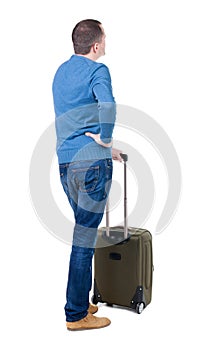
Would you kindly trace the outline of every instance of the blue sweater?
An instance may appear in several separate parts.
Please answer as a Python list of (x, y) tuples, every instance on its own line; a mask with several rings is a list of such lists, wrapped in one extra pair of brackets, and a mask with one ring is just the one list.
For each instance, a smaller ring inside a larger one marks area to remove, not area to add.
[(59, 164), (82, 160), (86, 160), (111, 158), (111, 149), (98, 145), (92, 138), (85, 135), (86, 132), (91, 132), (95, 134), (99, 134), (102, 141), (108, 144), (111, 140), (116, 116), (116, 106), (112, 91), (110, 74), (108, 68), (103, 64), (91, 60), (83, 56), (73, 55), (70, 59), (59, 67), (55, 75), (53, 82), (53, 92), (54, 106), (56, 118), (55, 122), (57, 138), (57, 152)]

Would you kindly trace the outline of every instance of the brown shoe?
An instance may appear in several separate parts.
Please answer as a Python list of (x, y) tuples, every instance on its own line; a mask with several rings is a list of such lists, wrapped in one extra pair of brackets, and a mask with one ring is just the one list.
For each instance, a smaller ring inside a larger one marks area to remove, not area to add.
[(98, 307), (96, 305), (90, 304), (89, 305), (88, 312), (92, 314), (94, 314), (98, 311)]
[(108, 326), (111, 322), (108, 318), (100, 317), (93, 316), (91, 313), (88, 313), (86, 317), (78, 321), (72, 322), (67, 322), (66, 325), (68, 330), (85, 330), (101, 328)]

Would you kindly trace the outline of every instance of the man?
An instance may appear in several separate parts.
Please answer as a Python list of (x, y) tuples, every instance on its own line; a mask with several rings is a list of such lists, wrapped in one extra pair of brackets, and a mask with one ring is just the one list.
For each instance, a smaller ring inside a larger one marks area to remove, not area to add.
[(106, 318), (100, 318), (92, 315), (98, 310), (97, 306), (89, 305), (89, 294), (92, 283), (92, 261), (97, 235), (97, 230), (102, 218), (112, 179), (112, 158), (121, 161), (120, 151), (112, 149), (112, 136), (116, 115), (116, 108), (112, 90), (110, 74), (108, 68), (103, 64), (96, 62), (98, 58), (105, 54), (105, 34), (102, 25), (99, 21), (89, 19), (79, 22), (72, 31), (72, 38), (75, 54), (58, 68), (53, 81), (53, 95), (56, 118), (57, 150), (60, 172), (60, 179), (71, 206), (74, 212), (75, 222), (70, 260), (65, 309), (67, 329), (71, 330), (101, 328), (110, 325), (110, 320)]

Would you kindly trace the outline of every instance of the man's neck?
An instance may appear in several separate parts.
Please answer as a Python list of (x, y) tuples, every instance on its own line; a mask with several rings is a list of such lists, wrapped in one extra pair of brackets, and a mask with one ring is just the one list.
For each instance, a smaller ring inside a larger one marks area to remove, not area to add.
[(98, 57), (92, 52), (89, 53), (85, 55), (80, 54), (76, 54), (77, 56), (81, 56), (89, 59), (93, 61), (98, 61), (96, 60), (100, 57)]

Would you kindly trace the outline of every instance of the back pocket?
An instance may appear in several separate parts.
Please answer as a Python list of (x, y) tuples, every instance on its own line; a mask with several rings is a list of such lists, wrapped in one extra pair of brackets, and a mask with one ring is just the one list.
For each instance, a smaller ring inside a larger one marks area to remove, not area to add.
[(74, 169), (72, 170), (75, 176), (75, 180), (78, 187), (81, 192), (89, 193), (94, 191), (97, 185), (99, 177), (99, 166), (92, 166), (88, 168), (84, 168)]

